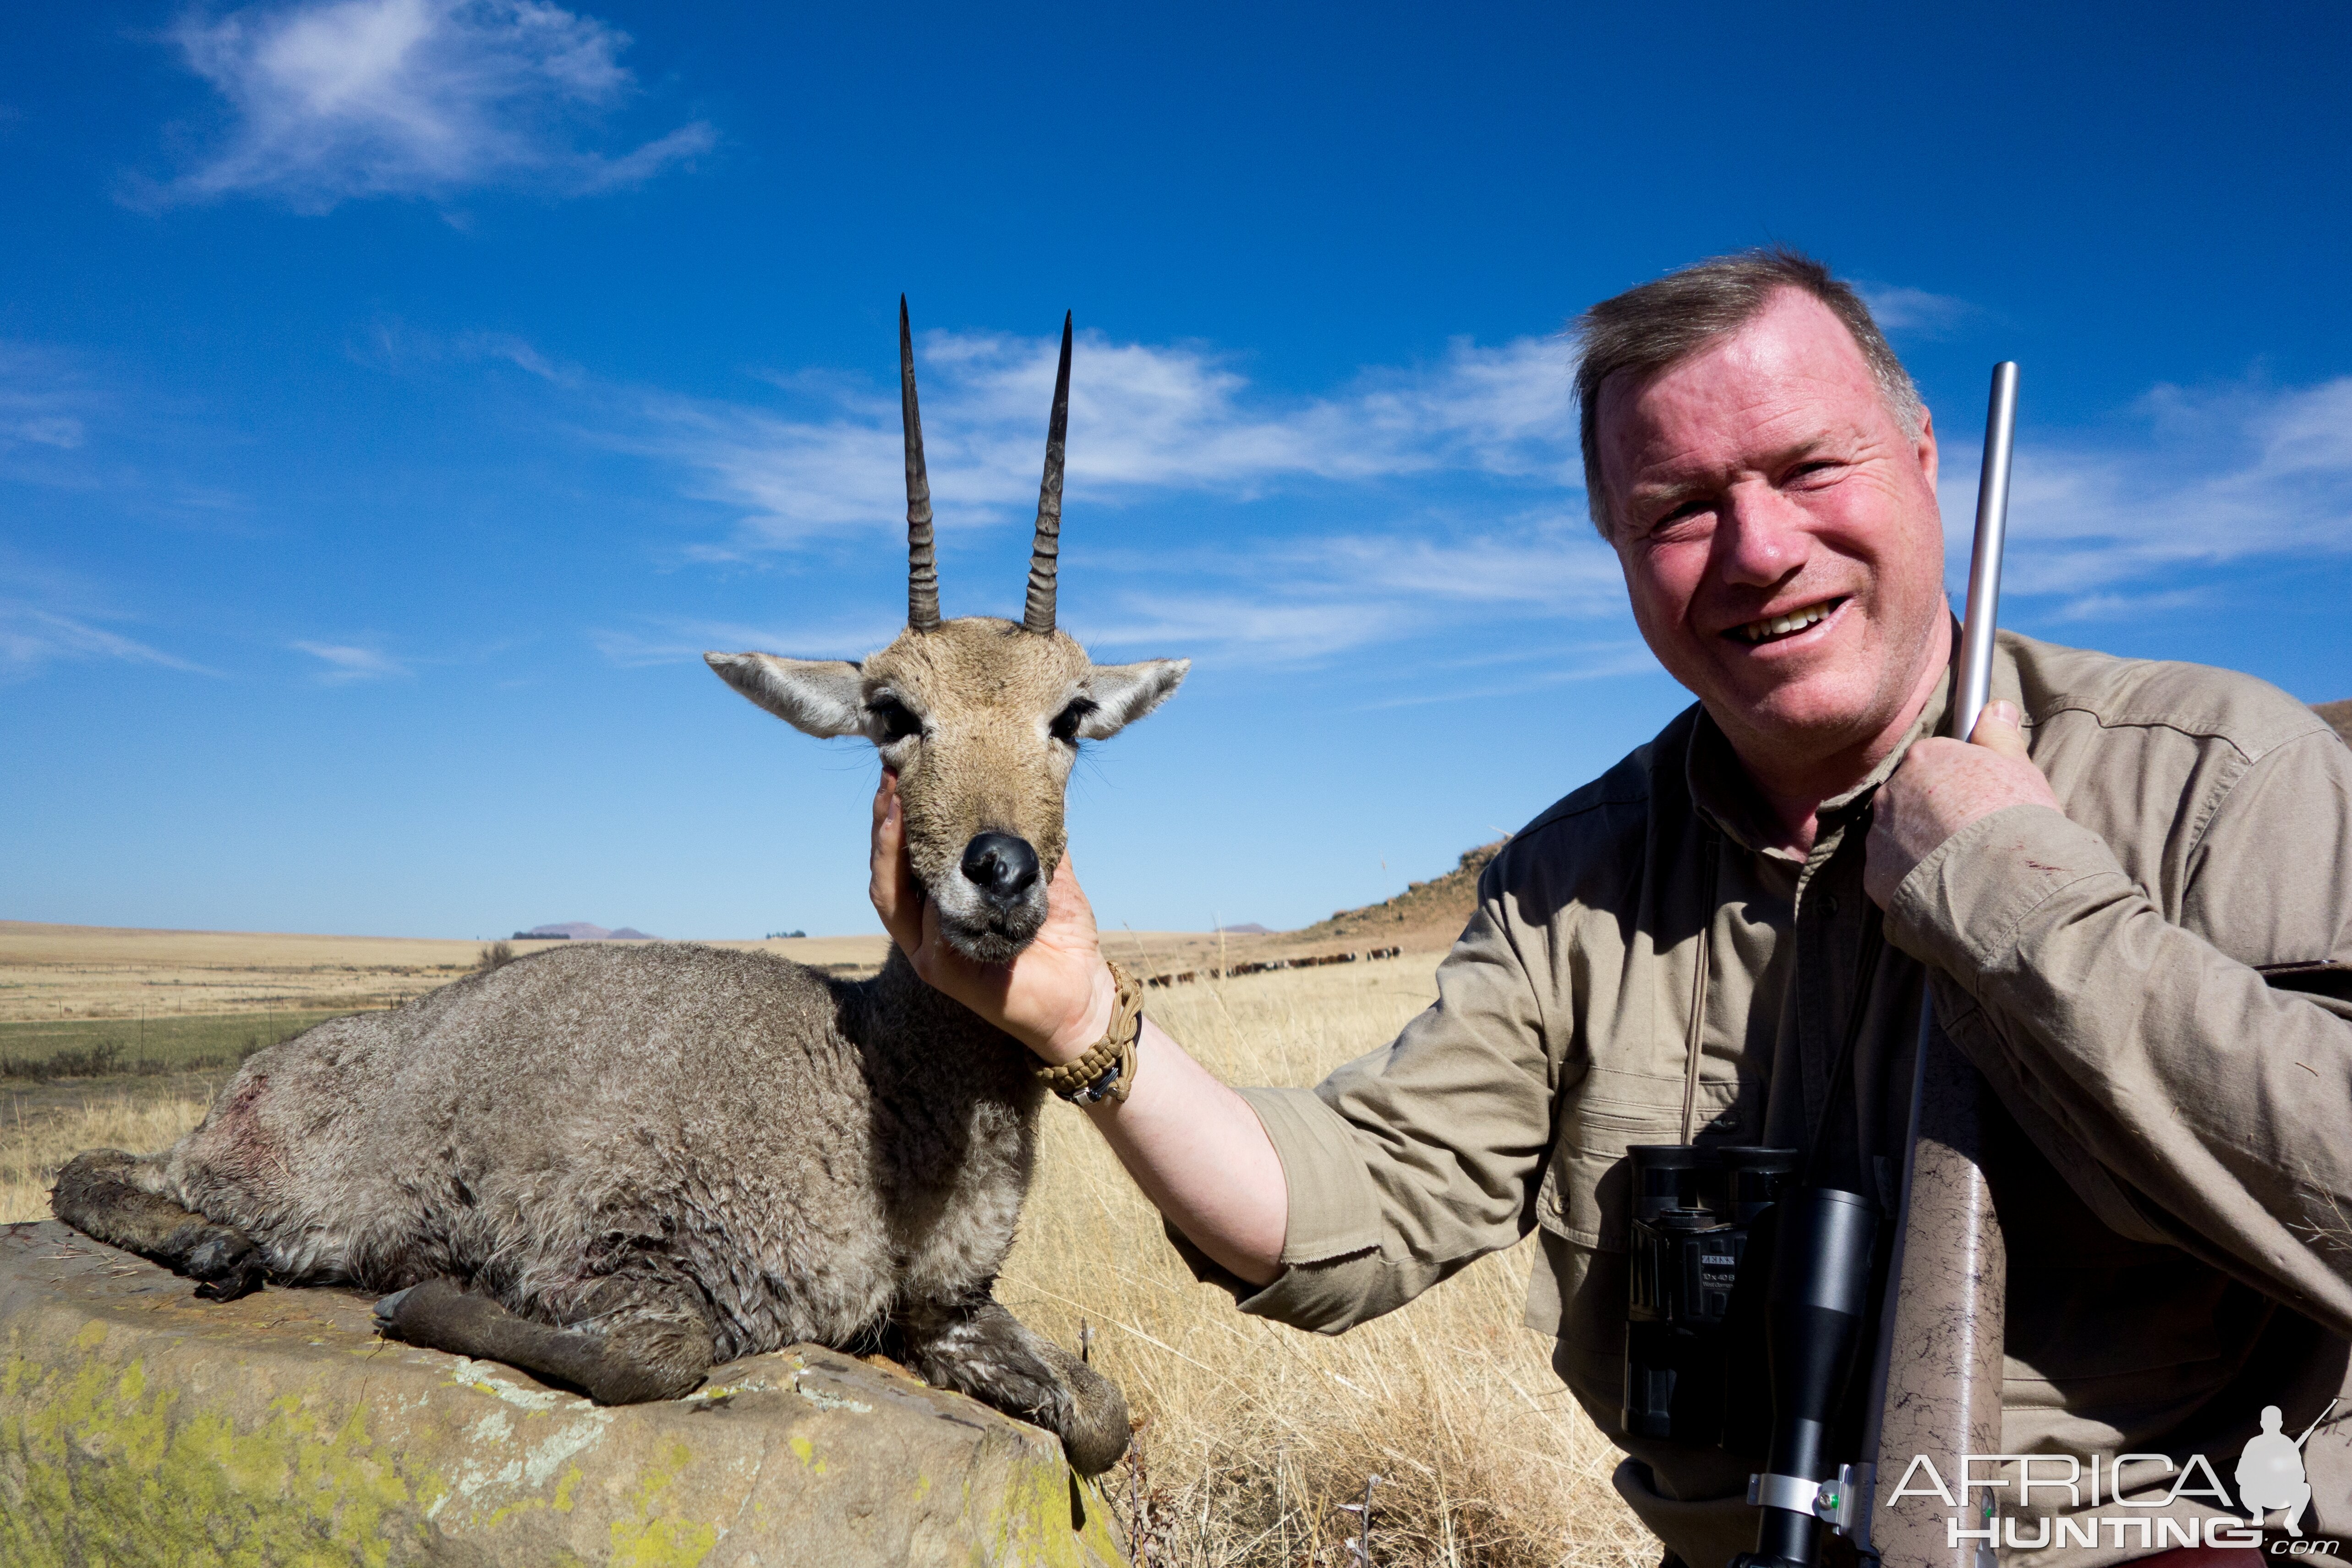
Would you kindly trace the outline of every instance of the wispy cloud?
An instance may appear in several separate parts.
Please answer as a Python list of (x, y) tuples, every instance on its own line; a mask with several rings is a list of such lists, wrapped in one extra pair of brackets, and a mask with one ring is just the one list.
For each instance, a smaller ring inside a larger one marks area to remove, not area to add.
[(0, 683), (25, 678), (47, 665), (61, 664), (120, 663), (206, 674), (218, 673), (114, 629), (107, 623), (128, 623), (135, 618), (110, 602), (91, 584), (73, 575), (37, 566), (0, 548)]
[(578, 388), (589, 380), (582, 367), (549, 357), (526, 340), (510, 333), (475, 330), (452, 334), (421, 330), (396, 320), (378, 320), (348, 350), (355, 360), (374, 368), (396, 371), (428, 366), (501, 361), (560, 388)]
[[(1309, 662), (1501, 609), (1515, 616), (1588, 615), (1614, 608), (1615, 563), (1576, 517), (1577, 458), (1565, 349), (1532, 337), (1489, 348), (1459, 340), (1426, 366), (1369, 369), (1324, 396), (1280, 396), (1259, 390), (1228, 360), (1201, 346), (1119, 342), (1091, 333), (1078, 340), (1066, 484), (1073, 504), (1122, 505), (1187, 494), (1238, 504), (1292, 495), (1385, 520), (1303, 537), (1290, 530), (1246, 545), (1089, 552), (1092, 568), (1136, 585), (1105, 596), (1116, 612), (1077, 630), (1106, 649), (1226, 648), (1261, 661)], [(728, 534), (688, 547), (692, 559), (736, 562), (895, 535), (904, 525), (903, 461), (897, 389), (806, 373), (772, 378), (779, 397), (768, 403), (644, 394), (623, 398), (612, 423), (614, 443), (676, 467), (689, 494), (736, 511)], [(934, 331), (918, 345), (928, 469), (940, 528), (948, 531), (1025, 523), (1035, 503), (1057, 343), (1001, 333)], [(599, 633), (606, 656), (625, 662), (676, 655), (690, 639), (632, 630)], [(1446, 507), (1430, 505), (1432, 483), (1446, 490)]]
[(610, 663), (629, 667), (672, 664), (698, 660), (705, 651), (759, 651), (782, 653), (795, 656), (860, 658), (888, 643), (901, 627), (879, 612), (864, 618), (813, 625), (800, 622), (789, 626), (762, 626), (691, 619), (647, 617), (627, 626), (593, 628), (589, 633), (591, 643)]
[(0, 597), (0, 681), (20, 678), (53, 663), (121, 662), (209, 674), (216, 672), (101, 626), (89, 618), (57, 612), (17, 599)]
[(70, 451), (83, 445), (94, 398), (61, 355), (31, 345), (0, 342), (0, 453), (11, 447), (30, 446)]
[(1856, 287), (1883, 332), (1933, 340), (1953, 331), (1980, 313), (1979, 308), (1964, 299), (1906, 286), (1860, 284)]
[(1113, 613), (1079, 631), (1089, 643), (1113, 649), (1220, 651), (1262, 663), (1312, 663), (1479, 622), (1587, 621), (1622, 614), (1622, 590), (1614, 557), (1565, 506), (1555, 514), (1526, 513), (1492, 531), (1465, 531), (1456, 524), (1430, 519), (1417, 531), (1338, 534), (1276, 541), (1235, 555), (1162, 557), (1150, 573), (1151, 583), (1116, 594)]
[[(2021, 442), (2015, 459), (2007, 591), (2066, 599), (2057, 613), (2088, 618), (2177, 602), (2179, 574), (2262, 558), (2337, 556), (2352, 551), (2352, 376), (2303, 388), (2192, 391), (2163, 386), (2142, 400), (2140, 432), (2114, 445)], [(1965, 560), (1975, 501), (1975, 465), (1948, 463), (1941, 498), (1953, 561)]]
[(406, 665), (376, 649), (358, 645), (295, 641), (289, 646), (321, 662), (324, 667), (315, 676), (321, 684), (341, 685), (362, 681), (404, 677), (413, 674)]
[[(1120, 343), (1084, 335), (1071, 395), (1068, 492), (1074, 499), (1121, 500), (1172, 492), (1214, 493), (1242, 501), (1300, 484), (1359, 483), (1460, 471), (1559, 488), (1579, 483), (1565, 350), (1549, 340), (1526, 339), (1492, 349), (1457, 340), (1433, 366), (1366, 371), (1347, 390), (1326, 397), (1285, 399), (1259, 393), (1227, 361), (1201, 347)], [(739, 558), (892, 527), (905, 507), (897, 391), (790, 377), (778, 384), (802, 409), (787, 412), (741, 402), (649, 396), (640, 404), (641, 429), (622, 441), (688, 471), (692, 495), (742, 509), (733, 537), (703, 548), (706, 557)], [(943, 529), (994, 522), (1034, 508), (1055, 371), (1055, 341), (992, 333), (931, 332), (919, 351), (929, 476)]]
[(188, 65), (226, 99), (232, 120), (222, 141), (192, 168), (168, 181), (131, 180), (123, 191), (131, 204), (158, 208), (244, 194), (278, 198), (302, 211), (324, 211), (347, 199), (388, 195), (446, 196), (470, 187), (503, 186), (575, 195), (640, 183), (712, 149), (718, 139), (710, 124), (696, 120), (615, 156), (585, 147), (581, 138), (635, 91), (634, 75), (617, 62), (630, 38), (604, 23), (537, 0), (311, 0), (306, 4), (251, 6), (216, 18), (191, 14), (173, 32)]

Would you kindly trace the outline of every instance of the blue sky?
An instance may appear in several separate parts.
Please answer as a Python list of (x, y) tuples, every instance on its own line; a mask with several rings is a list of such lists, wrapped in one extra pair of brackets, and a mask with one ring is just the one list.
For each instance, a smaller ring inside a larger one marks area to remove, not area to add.
[(2352, 694), (2352, 294), (2343, 287), (2352, 135), (2343, 8), (1762, 7), (751, 7), (343, 0), (233, 9), (124, 5), (11, 8), (0, 87), (0, 917), (130, 925), (478, 936), (570, 918), (691, 936), (873, 930), (861, 889), (870, 751), (808, 741), (741, 702), (700, 665), (704, 647), (856, 656), (888, 638), (904, 612), (892, 317), (904, 289), (918, 328), (947, 613), (1016, 613), (1060, 312), (1077, 317), (1063, 617), (1104, 658), (1190, 654), (1186, 689), (1081, 768), (1071, 804), (1079, 862), (1108, 925), (1298, 924), (1430, 874), (1607, 766), (1687, 700), (1647, 659), (1583, 509), (1559, 328), (1590, 301), (1700, 256), (1774, 240), (1804, 246), (1865, 286), (1938, 416), (1955, 580), (1963, 569), (1987, 367), (2014, 356), (2025, 374), (2006, 620), (2053, 640), (2250, 669), (2309, 701)]

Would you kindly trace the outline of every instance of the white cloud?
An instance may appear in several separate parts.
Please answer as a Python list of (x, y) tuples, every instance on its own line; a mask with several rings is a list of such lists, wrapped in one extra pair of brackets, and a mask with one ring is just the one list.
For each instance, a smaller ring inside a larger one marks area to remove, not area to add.
[[(1273, 537), (1246, 549), (1087, 552), (1098, 570), (1151, 585), (1110, 596), (1118, 613), (1075, 630), (1108, 649), (1227, 648), (1262, 661), (1305, 662), (1458, 622), (1469, 612), (1527, 617), (1609, 613), (1622, 597), (1613, 559), (1578, 517), (1579, 464), (1565, 348), (1532, 338), (1489, 349), (1458, 340), (1433, 365), (1367, 371), (1331, 395), (1283, 398), (1262, 393), (1229, 362), (1200, 346), (1121, 343), (1086, 334), (1075, 353), (1066, 486), (1071, 500), (1113, 504), (1190, 492), (1242, 503), (1278, 492), (1326, 494), (1461, 476), (1505, 494), (1473, 501), (1473, 522), (1438, 516), (1415, 526)], [(904, 527), (903, 448), (897, 389), (805, 376), (776, 378), (793, 413), (736, 402), (646, 396), (619, 415), (642, 422), (617, 443), (682, 468), (691, 494), (740, 510), (730, 538), (688, 548), (695, 559), (738, 561), (859, 538), (895, 538)], [(997, 333), (930, 332), (918, 348), (928, 476), (941, 531), (1023, 524), (1034, 514), (1058, 343)], [(609, 632), (598, 635), (606, 656), (625, 662), (683, 654), (688, 638)], [(1427, 511), (1418, 499), (1382, 493), (1373, 506), (1391, 515)], [(1559, 498), (1529, 513), (1529, 491)]]
[(646, 618), (632, 628), (594, 628), (588, 633), (591, 643), (610, 663), (631, 667), (698, 662), (706, 651), (757, 651), (786, 653), (793, 656), (862, 658), (887, 644), (898, 634), (901, 624), (877, 613), (857, 620), (840, 621), (820, 625), (796, 624), (788, 629), (676, 618)]
[(119, 662), (209, 674), (215, 672), (100, 626), (88, 614), (68, 614), (14, 598), (0, 597), (0, 681), (22, 677), (51, 663)]
[(323, 211), (346, 199), (384, 195), (441, 196), (476, 186), (519, 186), (572, 195), (639, 183), (711, 149), (718, 138), (709, 124), (696, 120), (615, 157), (580, 147), (578, 135), (632, 94), (634, 76), (617, 62), (629, 37), (601, 22), (537, 0), (312, 0), (303, 5), (251, 6), (215, 19), (191, 15), (173, 32), (188, 65), (226, 99), (234, 120), (223, 143), (199, 165), (166, 183), (137, 182), (125, 193), (135, 205), (168, 206), (244, 193), (277, 197), (303, 211)]
[(1514, 518), (1508, 531), (1472, 535), (1433, 527), (1429, 532), (1338, 535), (1273, 542), (1241, 558), (1188, 556), (1160, 562), (1153, 577), (1188, 584), (1128, 591), (1115, 596), (1116, 613), (1099, 624), (1075, 628), (1089, 644), (1118, 649), (1221, 652), (1261, 663), (1304, 664), (1480, 622), (1583, 621), (1622, 614), (1624, 596), (1614, 556), (1574, 517)]
[(361, 681), (408, 676), (412, 673), (408, 667), (380, 651), (363, 646), (297, 641), (289, 646), (322, 662), (326, 667), (316, 676), (322, 684), (340, 685)]
[(85, 421), (94, 401), (59, 354), (29, 345), (0, 342), (0, 453), (12, 447), (33, 446), (70, 451), (82, 445), (88, 433)]
[[(1491, 349), (1457, 340), (1434, 366), (1365, 372), (1347, 392), (1309, 400), (1265, 397), (1220, 358), (1198, 347), (1116, 343), (1089, 333), (1079, 340), (1071, 397), (1066, 486), (1071, 498), (1130, 499), (1155, 493), (1193, 490), (1245, 500), (1284, 486), (1404, 478), (1455, 470), (1569, 489), (1580, 483), (1565, 348), (1530, 338)], [(903, 464), (897, 390), (783, 383), (819, 406), (797, 416), (740, 403), (655, 396), (642, 403), (643, 432), (624, 444), (677, 464), (694, 475), (692, 495), (744, 509), (734, 538), (700, 553), (730, 559), (866, 530), (896, 530), (904, 516)], [(1034, 506), (1055, 371), (1055, 340), (989, 333), (931, 332), (918, 354), (929, 476), (940, 527), (947, 529), (1028, 516)]]
[(110, 628), (106, 623), (133, 619), (114, 606), (90, 583), (72, 574), (37, 565), (0, 545), (0, 683), (23, 678), (48, 664), (101, 662), (128, 664), (210, 675), (218, 673)]
[[(2004, 591), (2069, 597), (2060, 614), (2088, 616), (2120, 614), (2179, 586), (2155, 580), (2255, 559), (2340, 555), (2352, 549), (2352, 376), (2303, 388), (2192, 392), (2166, 386), (2142, 401), (2148, 436), (2119, 447), (2021, 441), (2013, 464), (2010, 557), (2004, 570)], [(1962, 570), (1973, 526), (1977, 465), (1958, 452), (1948, 454), (1941, 496), (1953, 571)]]
[(1951, 332), (1979, 313), (1979, 308), (1963, 299), (1906, 286), (1860, 284), (1855, 287), (1883, 332), (1931, 340)]

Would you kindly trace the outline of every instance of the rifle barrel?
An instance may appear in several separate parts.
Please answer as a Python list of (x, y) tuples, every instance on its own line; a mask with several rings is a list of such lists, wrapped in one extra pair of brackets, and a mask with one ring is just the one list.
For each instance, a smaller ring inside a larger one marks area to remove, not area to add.
[(1992, 373), (1963, 632), (1958, 657), (1959, 674), (1951, 736), (1967, 741), (1989, 697), (2007, 520), (2020, 370), (2013, 361), (1997, 364)]

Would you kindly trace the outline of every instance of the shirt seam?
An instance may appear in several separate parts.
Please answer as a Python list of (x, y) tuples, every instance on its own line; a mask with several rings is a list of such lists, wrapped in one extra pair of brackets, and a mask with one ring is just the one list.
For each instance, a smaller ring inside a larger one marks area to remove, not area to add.
[(2074, 712), (2088, 715), (2103, 728), (2164, 728), (2191, 738), (2220, 742), (2249, 764), (2298, 741), (2321, 737), (2335, 738), (2333, 731), (2314, 715), (2311, 728), (2299, 728), (2259, 750), (2219, 725), (2202, 725), (2180, 716), (2131, 711), (2105, 712), (2090, 698), (2062, 693), (2043, 702), (2025, 722), (2029, 726), (2042, 724), (2058, 713)]

